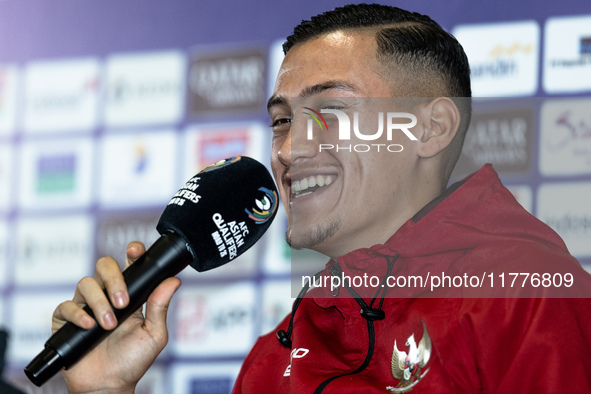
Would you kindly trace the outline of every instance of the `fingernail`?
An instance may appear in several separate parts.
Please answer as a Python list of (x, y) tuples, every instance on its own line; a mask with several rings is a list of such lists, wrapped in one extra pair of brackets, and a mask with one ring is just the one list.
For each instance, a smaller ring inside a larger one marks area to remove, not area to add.
[(94, 326), (95, 320), (88, 316), (83, 316), (82, 318), (82, 322), (81, 322), (84, 327), (90, 327)]
[(123, 292), (118, 292), (114, 294), (114, 298), (115, 306), (120, 308), (124, 307), (125, 303), (125, 296)]
[(106, 326), (112, 327), (116, 325), (116, 319), (113, 313), (110, 312), (104, 315), (104, 322)]

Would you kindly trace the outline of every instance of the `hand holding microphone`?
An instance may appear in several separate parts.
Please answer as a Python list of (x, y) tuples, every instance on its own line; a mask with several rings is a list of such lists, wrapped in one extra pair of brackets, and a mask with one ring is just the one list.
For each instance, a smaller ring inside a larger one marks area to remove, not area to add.
[[(181, 284), (180, 280), (175, 277), (164, 280), (154, 291), (147, 300), (145, 308), (145, 318), (140, 308), (125, 321), (117, 322), (113, 310), (127, 305), (128, 300), (123, 274), (119, 265), (113, 258), (107, 257), (100, 259), (96, 265), (94, 278), (86, 277), (78, 284), (73, 300), (64, 302), (54, 311), (52, 329), (54, 333), (69, 321), (77, 326), (88, 328), (98, 324), (110, 333), (104, 340), (75, 364), (61, 371), (67, 385), (69, 393), (115, 392), (120, 393), (134, 393), (136, 385), (168, 342), (168, 332), (166, 323), (168, 307), (172, 297)], [(126, 269), (145, 253), (145, 246), (139, 242), (133, 242), (128, 245)], [(121, 306), (114, 301), (116, 293), (124, 293), (127, 298)], [(91, 308), (96, 321), (79, 306), (85, 304)], [(104, 318), (110, 312), (113, 321), (106, 323)]]
[[(252, 246), (268, 228), (276, 212), (278, 199), (272, 178), (263, 165), (248, 157), (234, 157), (217, 163), (205, 169), (189, 180), (174, 196), (162, 214), (157, 229), (162, 235), (147, 252), (140, 257), (121, 274), (115, 261), (109, 258), (98, 260), (96, 280), (88, 279), (80, 282), (73, 301), (60, 305), (53, 319), (73, 321), (76, 325), (68, 322), (47, 341), (45, 348), (25, 369), (25, 374), (39, 386), (64, 367), (71, 369), (70, 375), (76, 375), (77, 379), (67, 379), (70, 386), (83, 381), (83, 376), (96, 381), (97, 373), (113, 368), (111, 379), (122, 379), (124, 383), (108, 381), (98, 388), (113, 385), (120, 387), (137, 382), (166, 343), (165, 311), (172, 295), (180, 283), (177, 279), (170, 279), (189, 264), (200, 272), (218, 267), (232, 260)], [(147, 299), (146, 319), (137, 314), (117, 330), (113, 339), (109, 337), (90, 357), (96, 362), (109, 365), (73, 365), (111, 333), (110, 329), (136, 312)], [(135, 248), (142, 247), (133, 245), (128, 250), (128, 257), (135, 258)], [(100, 324), (95, 324), (90, 318), (94, 312)], [(75, 304), (87, 303), (83, 310)], [(112, 309), (107, 298), (117, 307)], [(104, 294), (100, 286), (106, 287)]]

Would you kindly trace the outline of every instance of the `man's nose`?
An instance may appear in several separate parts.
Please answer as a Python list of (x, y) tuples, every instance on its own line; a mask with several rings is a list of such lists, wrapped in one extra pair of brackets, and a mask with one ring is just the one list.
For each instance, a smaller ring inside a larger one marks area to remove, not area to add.
[(298, 159), (311, 158), (317, 154), (320, 141), (320, 136), (321, 130), (317, 123), (310, 117), (302, 113), (293, 117), (293, 119), (289, 137), (291, 146), (291, 159), (294, 161)]

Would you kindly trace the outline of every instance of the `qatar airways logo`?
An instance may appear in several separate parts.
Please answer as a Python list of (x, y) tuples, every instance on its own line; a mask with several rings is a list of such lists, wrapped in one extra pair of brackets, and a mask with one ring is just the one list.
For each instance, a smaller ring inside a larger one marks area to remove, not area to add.
[[(326, 150), (356, 152), (360, 153), (374, 151), (402, 152), (404, 147), (400, 144), (373, 143), (347, 144), (346, 142), (351, 140), (352, 136), (351, 129), (356, 140), (367, 141), (376, 141), (381, 139), (385, 131), (387, 141), (392, 141), (395, 133), (401, 132), (412, 141), (417, 141), (417, 138), (411, 133), (409, 129), (417, 125), (417, 120), (416, 116), (410, 113), (402, 112), (378, 112), (377, 117), (378, 123), (376, 131), (361, 130), (359, 112), (353, 112), (353, 122), (351, 122), (348, 114), (341, 110), (322, 108), (319, 112), (309, 107), (303, 107), (305, 111), (302, 112), (310, 117), (307, 122), (307, 140), (314, 140), (314, 123), (318, 125), (321, 133), (326, 132), (330, 132), (327, 120), (322, 114), (330, 114), (336, 116), (336, 121), (338, 124), (338, 139), (342, 144), (331, 144), (323, 143), (319, 144), (319, 152)], [(329, 120), (332, 127), (332, 119)]]

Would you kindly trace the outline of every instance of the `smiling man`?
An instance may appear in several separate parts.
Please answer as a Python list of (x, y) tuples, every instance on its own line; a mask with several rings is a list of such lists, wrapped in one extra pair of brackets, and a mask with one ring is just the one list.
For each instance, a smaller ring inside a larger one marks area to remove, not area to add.
[[(442, 191), (446, 184), (458, 154), (470, 118), (469, 100), (463, 99), (463, 117), (451, 99), (442, 98), (416, 106), (419, 124), (416, 130), (423, 129), (416, 143), (400, 142), (405, 150), (397, 154), (388, 154), (387, 150), (377, 151), (380, 143), (385, 147), (397, 141), (386, 141), (385, 132), (372, 152), (353, 152), (343, 149), (335, 154), (319, 152), (319, 145), (338, 146), (335, 133), (315, 133), (316, 140), (307, 140), (303, 122), (291, 124), (293, 115), (302, 111), (291, 104), (292, 98), (323, 97), (325, 106), (341, 105), (337, 98), (343, 98), (350, 113), (354, 110), (366, 113), (372, 97), (470, 97), (468, 62), (459, 44), (428, 18), (387, 7), (373, 6), (348, 7), (322, 16), (297, 27), (284, 46), (287, 53), (277, 79), (275, 92), (268, 105), (273, 128), (272, 166), (289, 216), (293, 221), (286, 238), (294, 248), (312, 248), (333, 258), (359, 248), (385, 242), (403, 223)], [(323, 187), (308, 195), (294, 194), (291, 188), (318, 176), (330, 180), (330, 187)], [(354, 103), (353, 98), (367, 98)], [(379, 113), (374, 106), (372, 116)], [(461, 118), (465, 119), (459, 132)], [(313, 225), (304, 225), (308, 219)]]
[[(588, 392), (591, 360), (589, 302), (586, 298), (591, 281), (554, 232), (520, 207), (489, 166), (446, 189), (447, 183), (460, 151), (470, 118), (470, 86), (468, 61), (459, 43), (428, 17), (382, 5), (352, 5), (330, 11), (299, 24), (284, 46), (286, 53), (268, 108), (273, 128), (271, 165), (288, 215), (289, 228), (285, 238), (295, 248), (309, 248), (324, 254), (331, 260), (317, 278), (329, 278), (330, 287), (304, 288), (291, 313), (274, 332), (260, 338), (245, 361), (233, 391), (237, 393), (293, 393), (484, 392)], [(71, 392), (130, 392), (166, 343), (166, 308), (180, 281), (172, 277), (159, 286), (148, 300), (145, 319), (137, 313), (64, 375)], [(54, 330), (67, 320), (86, 328), (94, 323), (78, 304), (88, 303), (103, 327), (113, 329), (117, 324), (100, 286), (104, 285), (115, 307), (127, 305), (128, 298), (117, 262), (106, 257), (97, 263), (96, 278), (80, 281), (74, 300), (60, 305), (54, 316)], [(466, 286), (452, 286), (456, 279), (467, 281), (507, 272), (552, 272), (575, 282), (558, 292), (530, 285), (516, 293), (501, 292), (492, 284), (472, 293)], [(337, 114), (357, 122), (361, 131), (343, 141)], [(131, 262), (143, 252), (143, 246), (133, 242), (127, 250)], [(411, 136), (391, 124), (406, 115), (395, 124), (413, 123)], [(323, 116), (316, 126), (309, 113)], [(399, 278), (414, 280), (402, 286)], [(355, 280), (370, 277), (369, 283)], [(387, 150), (390, 145), (403, 148)]]
[[(530, 288), (521, 293), (496, 293), (493, 285), (480, 292), (448, 292), (452, 286), (424, 297), (423, 286), (415, 282), (400, 293), (387, 278), (426, 278), (429, 273), (444, 281), (447, 272), (455, 278), (520, 270), (576, 273), (585, 285), (567, 296), (588, 294), (589, 279), (554, 232), (528, 214), (517, 204), (489, 166), (445, 190), (461, 148), (470, 118), (470, 88), (468, 60), (458, 42), (427, 17), (385, 6), (359, 5), (340, 8), (301, 23), (283, 46), (286, 53), (268, 108), (273, 128), (272, 167), (290, 221), (286, 238), (293, 248), (310, 248), (332, 258), (325, 270), (316, 276), (333, 285), (302, 292), (291, 314), (280, 326), (278, 332), (261, 338), (245, 362), (234, 391), (255, 392), (263, 387), (271, 392), (551, 392), (589, 389), (585, 368), (578, 368), (568, 383), (538, 376), (540, 370), (559, 371), (562, 345), (541, 349), (540, 338), (563, 341), (562, 329), (572, 332), (569, 340), (581, 357), (590, 361), (590, 349), (584, 345), (588, 334), (577, 328), (580, 321), (590, 322), (583, 312), (587, 301), (556, 299), (558, 293), (539, 293)], [(387, 130), (384, 114), (414, 114), (413, 139), (399, 130)], [(349, 118), (346, 141), (342, 137), (336, 114)], [(356, 117), (359, 132), (349, 138)], [(310, 112), (323, 119), (315, 127)], [(368, 285), (367, 277), (378, 279)], [(277, 348), (276, 340), (288, 350)]]

